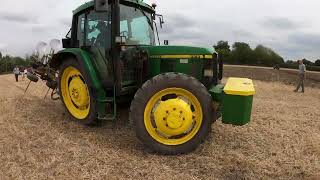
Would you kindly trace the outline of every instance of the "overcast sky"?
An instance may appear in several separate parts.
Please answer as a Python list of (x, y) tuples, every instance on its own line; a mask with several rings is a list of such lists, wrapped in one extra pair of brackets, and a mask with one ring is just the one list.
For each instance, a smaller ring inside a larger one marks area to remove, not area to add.
[[(161, 39), (168, 39), (171, 45), (175, 44), (180, 45), (211, 46), (220, 40), (226, 40), (231, 44), (236, 41), (248, 42), (253, 49), (258, 44), (262, 44), (273, 49), (286, 59), (299, 59), (304, 57), (313, 61), (320, 58), (320, 17), (319, 12), (320, 0), (225, 0), (221, 1), (211, 0), (203, 0), (199, 1), (191, 0), (145, 0), (146, 3), (156, 2), (158, 5), (157, 9), (159, 13), (163, 14), (165, 18), (165, 23), (164, 27), (161, 31)], [(24, 56), (33, 52), (38, 41), (49, 41), (54, 38), (62, 39), (69, 29), (73, 10), (87, 0), (33, 0), (23, 1), (1, 0), (0, 13), (0, 51), (4, 54)]]

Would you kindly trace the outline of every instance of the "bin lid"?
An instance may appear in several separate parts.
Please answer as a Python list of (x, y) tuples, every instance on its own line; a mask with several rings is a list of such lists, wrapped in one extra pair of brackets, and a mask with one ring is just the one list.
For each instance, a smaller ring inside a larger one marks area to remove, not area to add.
[(224, 92), (229, 95), (234, 95), (247, 96), (251, 96), (255, 94), (255, 90), (253, 85), (253, 81), (251, 79), (243, 78), (229, 78), (224, 88)]

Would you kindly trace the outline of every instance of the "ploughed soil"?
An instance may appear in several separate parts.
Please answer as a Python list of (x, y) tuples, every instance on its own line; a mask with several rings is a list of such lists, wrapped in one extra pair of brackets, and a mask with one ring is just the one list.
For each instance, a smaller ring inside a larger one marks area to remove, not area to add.
[[(252, 77), (258, 79), (254, 81), (257, 93), (254, 98), (252, 120), (247, 126), (237, 127), (222, 124), (220, 120), (213, 124), (210, 136), (197, 150), (187, 155), (171, 156), (158, 155), (150, 152), (139, 143), (132, 128), (128, 122), (128, 107), (121, 107), (117, 122), (103, 122), (101, 126), (91, 127), (84, 126), (71, 120), (65, 109), (59, 101), (53, 102), (48, 98), (44, 99), (46, 88), (42, 82), (36, 84), (32, 83), (28, 92), (24, 95), (24, 89), (27, 85), (27, 80), (15, 83), (13, 75), (0, 75), (0, 179), (82, 179), (86, 178), (95, 179), (254, 179), (320, 179), (320, 90), (318, 81), (308, 80), (305, 94), (293, 92), (294, 87), (290, 84), (295, 82), (295, 74), (267, 69), (226, 66), (226, 75), (233, 76)], [(314, 78), (319, 79), (320, 74), (316, 74)]]

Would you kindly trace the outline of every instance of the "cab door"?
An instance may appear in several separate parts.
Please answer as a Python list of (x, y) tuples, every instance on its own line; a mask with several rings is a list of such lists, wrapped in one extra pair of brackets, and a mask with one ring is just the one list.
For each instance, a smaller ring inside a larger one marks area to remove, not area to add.
[(110, 16), (111, 16), (110, 12), (97, 12), (92, 9), (87, 11), (86, 11), (81, 14), (79, 14), (77, 24), (77, 40), (79, 47), (90, 53), (89, 54), (92, 62), (96, 68), (100, 79), (107, 90), (113, 86), (113, 71), (111, 58), (109, 53), (111, 46), (111, 20)]

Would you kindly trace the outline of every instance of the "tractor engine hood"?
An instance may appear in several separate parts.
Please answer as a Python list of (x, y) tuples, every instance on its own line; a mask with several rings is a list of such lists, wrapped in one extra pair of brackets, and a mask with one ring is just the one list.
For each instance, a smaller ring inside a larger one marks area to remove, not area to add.
[(212, 54), (215, 52), (213, 48), (209, 49), (210, 48), (193, 47), (187, 46), (148, 46), (150, 47), (145, 47), (149, 54), (150, 58), (163, 59), (210, 59), (212, 58)]
[(203, 70), (207, 69), (211, 70), (214, 57), (212, 56), (215, 52), (213, 48), (209, 49), (207, 48), (184, 46), (145, 46), (140, 48), (142, 48), (146, 50), (150, 59), (147, 68), (146, 72), (148, 72), (148, 77), (153, 77), (160, 74), (170, 72), (174, 72), (181, 73), (192, 76), (200, 81), (204, 84), (212, 85), (213, 84), (206, 83), (204, 76), (209, 76)]

